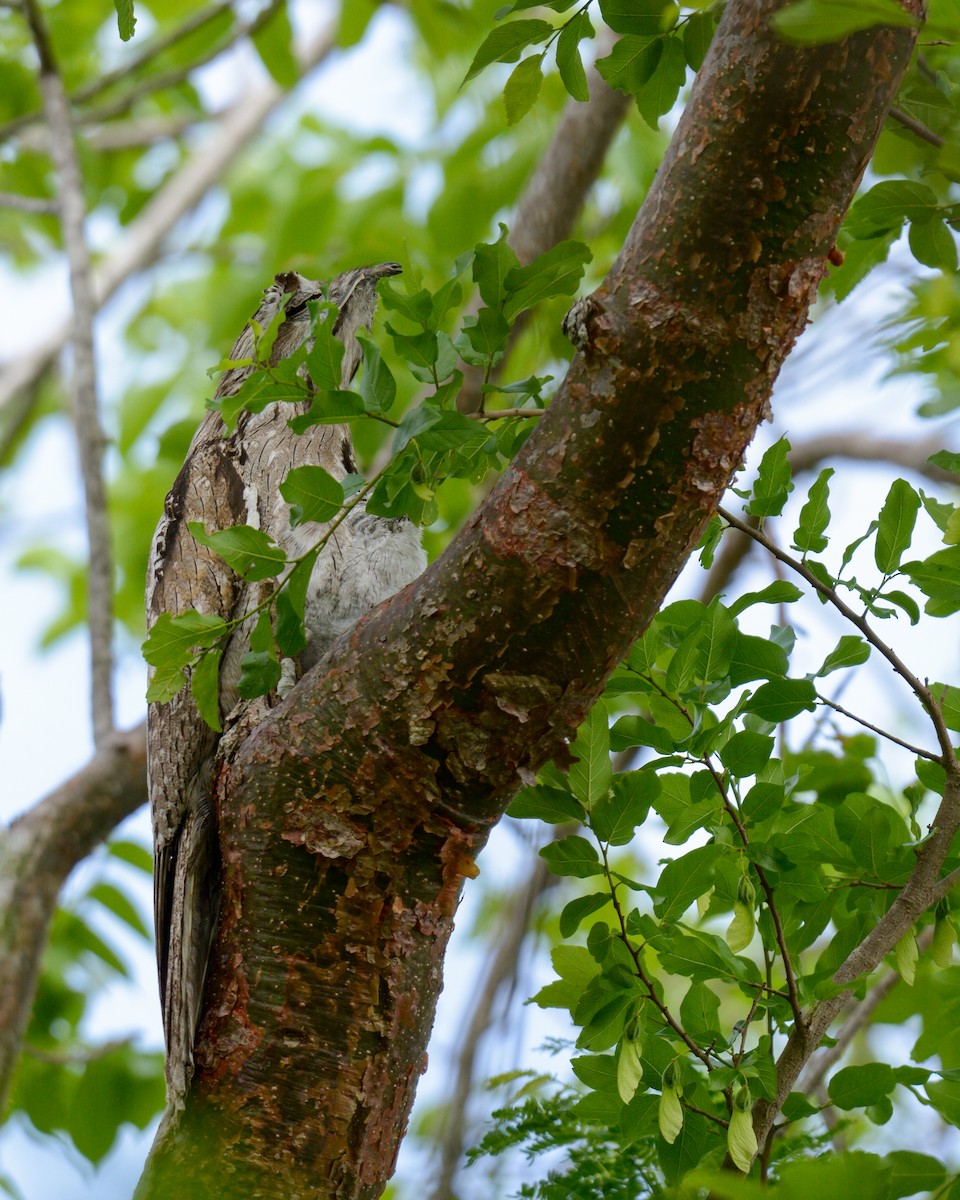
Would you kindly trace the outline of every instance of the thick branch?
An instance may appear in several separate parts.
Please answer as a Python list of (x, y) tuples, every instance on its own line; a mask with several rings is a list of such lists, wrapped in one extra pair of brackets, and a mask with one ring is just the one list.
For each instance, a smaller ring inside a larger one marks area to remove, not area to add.
[(558, 758), (615, 664), (659, 608), (766, 412), (778, 368), (804, 325), (828, 256), (912, 49), (913, 31), (873, 29), (833, 46), (798, 48), (782, 44), (768, 27), (775, 0), (731, 0), (670, 149), (621, 253), (585, 315), (586, 339), (552, 405), (480, 511), (420, 580), (358, 624), (245, 741), (228, 750), (217, 780), (224, 890), (185, 1120), (159, 1140), (140, 1194), (155, 1197), (212, 1169), (222, 1195), (277, 1194), (374, 1200), (392, 1170), (430, 1027), (461, 881), (519, 783), (548, 758)]
[(0, 1110), (4, 1110), (13, 1071), (29, 1019), (50, 924), (63, 883), (71, 872), (121, 821), (146, 802), (146, 753), (145, 724), (125, 733), (114, 733), (99, 747), (89, 765), (11, 824), (0, 839), (0, 1094)]
[(90, 257), (85, 234), (86, 210), (84, 184), (74, 141), (69, 104), (44, 23), (35, 0), (23, 0), (23, 7), (40, 61), (39, 82), (49, 126), (52, 156), (58, 174), (60, 219), (68, 261), (73, 313), (72, 351), (74, 420), (84, 492), (88, 548), (87, 603), (91, 661), (91, 709), (95, 744), (100, 746), (113, 730), (113, 564), (103, 467), (105, 441), (99, 415), (93, 325), (94, 306)]

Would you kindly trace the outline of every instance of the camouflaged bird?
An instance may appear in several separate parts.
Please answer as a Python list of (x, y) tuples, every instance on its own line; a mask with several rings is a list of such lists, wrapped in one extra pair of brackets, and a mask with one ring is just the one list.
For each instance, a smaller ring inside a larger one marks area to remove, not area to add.
[[(328, 527), (315, 522), (290, 527), (290, 508), (277, 490), (288, 472), (299, 465), (320, 465), (338, 480), (357, 470), (347, 425), (312, 425), (298, 436), (288, 426), (289, 419), (310, 409), (308, 397), (300, 403), (272, 402), (261, 413), (241, 412), (233, 432), (227, 432), (218, 411), (208, 411), (193, 439), (184, 464), (166, 500), (153, 543), (147, 581), (148, 627), (165, 611), (175, 616), (191, 608), (232, 620), (255, 608), (273, 583), (248, 583), (190, 534), (188, 523), (199, 520), (210, 532), (243, 523), (265, 531), (294, 559), (314, 545)], [(219, 910), (219, 850), (212, 791), (220, 735), (203, 723), (188, 687), (166, 704), (150, 704), (148, 715), (148, 783), (154, 835), (154, 893), (158, 967), (166, 1049), (168, 1112), (181, 1110), (193, 1071), (193, 1046), (202, 1007), (204, 983)], [(340, 524), (320, 554), (310, 580), (305, 607), (307, 646), (298, 663), (284, 663), (288, 683), (320, 658), (333, 639), (363, 613), (410, 582), (426, 565), (418, 531), (407, 519), (391, 520), (368, 514), (361, 504)], [(377, 280), (401, 272), (398, 263), (385, 263), (344, 272), (325, 286), (293, 272), (278, 274), (230, 353), (231, 362), (255, 358), (256, 338), (284, 310), (270, 357), (271, 366), (295, 353), (310, 335), (309, 301), (329, 300), (339, 307), (333, 333), (343, 344), (342, 387), (349, 385), (362, 357), (357, 332), (371, 327), (377, 304)], [(250, 706), (239, 700), (237, 686), (252, 621), (236, 628), (224, 650), (220, 670), (220, 715), (225, 729)], [(243, 364), (225, 371), (215, 397), (232, 397), (257, 367)]]

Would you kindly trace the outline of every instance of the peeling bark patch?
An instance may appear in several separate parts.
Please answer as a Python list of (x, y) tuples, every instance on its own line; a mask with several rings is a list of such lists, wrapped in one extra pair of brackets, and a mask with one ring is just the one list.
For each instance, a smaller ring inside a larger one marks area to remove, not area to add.
[[(616, 548), (608, 544), (599, 529), (580, 527), (573, 512), (553, 500), (525, 474), (514, 471), (504, 503), (499, 504), (483, 527), (484, 535), (492, 551), (501, 559), (517, 558), (530, 572), (551, 574), (559, 567), (581, 568), (601, 570), (618, 556)], [(574, 588), (577, 580), (574, 575), (570, 582)]]

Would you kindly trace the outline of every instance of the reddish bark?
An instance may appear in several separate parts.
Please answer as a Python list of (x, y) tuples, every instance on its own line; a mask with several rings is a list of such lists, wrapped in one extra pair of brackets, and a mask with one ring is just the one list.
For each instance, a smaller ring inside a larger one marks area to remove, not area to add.
[(911, 30), (871, 30), (836, 45), (804, 49), (779, 44), (769, 28), (773, 0), (732, 0), (671, 147), (618, 260), (593, 300), (586, 343), (534, 437), (454, 543), (417, 583), (363, 621), (233, 753), (218, 781), (226, 891), (187, 1122), (158, 1145), (144, 1195), (202, 1180), (219, 1195), (378, 1197), (393, 1167), (424, 1056), (460, 884), (519, 783), (563, 748), (616, 663), (658, 609), (765, 414), (776, 373), (798, 334), (914, 43)]

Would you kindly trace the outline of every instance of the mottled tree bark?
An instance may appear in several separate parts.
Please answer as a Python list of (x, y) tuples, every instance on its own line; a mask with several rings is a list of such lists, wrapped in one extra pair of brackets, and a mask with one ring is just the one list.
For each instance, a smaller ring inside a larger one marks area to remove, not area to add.
[(779, 44), (769, 25), (774, 0), (732, 0), (663, 165), (626, 242), (583, 322), (586, 341), (538, 431), (461, 534), (423, 577), (356, 626), (220, 767), (217, 786), (225, 876), (223, 904), (186, 1122), (157, 1145), (141, 1194), (375, 1198), (391, 1173), (423, 1061), (461, 883), (516, 788), (545, 760), (559, 755), (615, 664), (657, 611), (765, 415), (777, 371), (800, 331), (913, 45), (912, 31), (874, 29), (835, 45), (804, 49)]

